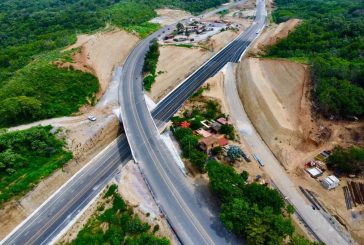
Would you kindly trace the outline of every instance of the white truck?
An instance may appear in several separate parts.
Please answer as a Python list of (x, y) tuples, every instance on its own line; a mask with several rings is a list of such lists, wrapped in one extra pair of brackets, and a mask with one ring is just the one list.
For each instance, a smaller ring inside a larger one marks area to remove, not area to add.
[(260, 166), (264, 167), (264, 163), (259, 159), (257, 155), (253, 154), (254, 159), (258, 162)]

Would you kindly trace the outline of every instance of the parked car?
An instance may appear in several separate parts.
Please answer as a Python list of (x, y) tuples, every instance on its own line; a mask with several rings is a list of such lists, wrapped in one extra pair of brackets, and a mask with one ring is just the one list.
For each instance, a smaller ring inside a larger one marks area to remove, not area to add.
[(96, 117), (92, 115), (90, 115), (89, 117), (88, 115), (88, 120), (92, 121), (96, 121)]

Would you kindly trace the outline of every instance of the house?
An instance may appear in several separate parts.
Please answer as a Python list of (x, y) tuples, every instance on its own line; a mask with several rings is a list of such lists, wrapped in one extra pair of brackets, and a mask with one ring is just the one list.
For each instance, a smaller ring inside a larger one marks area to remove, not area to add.
[(217, 121), (218, 122), (222, 125), (224, 125), (229, 124), (228, 120), (226, 118), (220, 117), (222, 118), (218, 118)]
[(207, 153), (208, 153), (214, 148), (220, 146), (222, 147), (227, 145), (228, 144), (228, 140), (223, 136), (225, 135), (211, 135), (211, 136), (203, 138), (199, 140), (199, 146), (201, 149)]
[(331, 175), (322, 180), (321, 184), (327, 189), (329, 190), (332, 189), (336, 188), (339, 184), (340, 180), (335, 176), (333, 175)]
[(218, 133), (220, 130), (222, 125), (221, 124), (217, 122), (213, 122), (210, 127), (210, 130), (215, 133)]
[(209, 132), (203, 129), (200, 129), (196, 130), (196, 133), (200, 135), (205, 138), (208, 137), (210, 137), (212, 134)]
[(306, 169), (306, 172), (309, 173), (312, 178), (316, 178), (322, 175), (323, 172), (320, 169), (316, 167), (314, 167)]

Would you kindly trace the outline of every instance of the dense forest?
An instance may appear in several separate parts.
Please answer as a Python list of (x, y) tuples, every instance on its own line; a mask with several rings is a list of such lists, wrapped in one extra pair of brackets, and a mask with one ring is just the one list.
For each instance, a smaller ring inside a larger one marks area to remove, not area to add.
[(290, 220), (290, 215), (295, 212), (293, 206), (285, 204), (278, 191), (269, 188), (269, 187), (255, 183), (248, 184), (246, 182), (248, 178), (248, 173), (244, 171), (239, 175), (232, 167), (220, 163), (216, 161), (210, 161), (207, 165), (208, 174), (212, 191), (216, 194), (221, 203), (220, 219), (228, 229), (247, 241), (247, 244), (276, 244), (303, 245), (316, 244), (308, 241), (295, 233), (295, 229)]
[(312, 67), (312, 76), (314, 84), (314, 96), (318, 106), (323, 113), (328, 116), (334, 115), (340, 118), (347, 118), (355, 116), (360, 117), (364, 117), (364, 1), (360, 0), (276, 0), (277, 8), (273, 13), (273, 20), (278, 23), (285, 21), (291, 18), (298, 18), (303, 19), (303, 23), (285, 39), (280, 41), (279, 43), (268, 50), (268, 56), (288, 58), (294, 58), (298, 60), (307, 59)]
[(35, 127), (25, 130), (9, 132), (4, 131), (0, 132), (0, 206), (13, 197), (21, 195), (33, 188), (41, 179), (46, 177), (51, 174), (54, 170), (60, 168), (72, 158), (72, 153), (63, 149), (65, 142), (57, 138), (52, 132), (52, 126), (45, 127)]
[[(7, 119), (0, 121), (0, 127), (5, 127), (46, 118), (70, 114), (75, 111), (95, 92), (96, 80), (89, 76), (74, 71), (62, 70), (49, 63), (45, 64), (49, 52), (55, 52), (74, 42), (77, 34), (94, 32), (104, 27), (109, 23), (129, 31), (138, 33), (142, 38), (157, 29), (158, 25), (146, 22), (156, 16), (155, 8), (165, 6), (180, 8), (196, 13), (208, 8), (216, 6), (227, 1), (223, 0), (192, 1), (188, 0), (153, 0), (149, 1), (143, 0), (42, 0), (33, 1), (13, 0), (5, 0), (0, 2), (0, 105), (7, 105), (8, 109), (0, 111), (0, 118), (6, 114), (13, 105), (18, 113)], [(89, 81), (86, 88), (77, 88), (84, 91), (78, 94), (67, 93), (73, 89), (63, 90), (71, 84), (65, 81), (70, 77), (75, 83), (75, 87), (80, 85), (83, 80)], [(62, 95), (71, 98), (72, 104), (63, 104)], [(43, 100), (42, 96), (48, 93), (47, 99)], [(53, 101), (53, 105), (49, 105), (49, 101)], [(26, 80), (28, 74), (33, 74)], [(62, 111), (58, 108), (53, 107), (63, 107)], [(54, 105), (60, 101), (60, 105)]]

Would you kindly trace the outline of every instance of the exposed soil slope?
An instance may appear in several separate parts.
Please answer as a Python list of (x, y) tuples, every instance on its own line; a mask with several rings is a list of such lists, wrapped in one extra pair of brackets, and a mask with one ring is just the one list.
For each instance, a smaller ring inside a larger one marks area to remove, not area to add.
[(278, 25), (274, 24), (274, 25), (266, 29), (252, 47), (251, 52), (255, 53), (260, 51), (264, 51), (267, 47), (273, 45), (278, 42), (278, 41), (287, 37), (289, 33), (293, 31), (295, 27), (297, 27), (301, 22), (301, 20), (297, 19), (291, 19)]
[(298, 145), (302, 140), (309, 139), (310, 135), (308, 133), (311, 127), (309, 117), (310, 111), (305, 103), (304, 86), (308, 81), (309, 74), (305, 66), (303, 65), (287, 61), (263, 59), (250, 58), (245, 60), (238, 66), (238, 83), (239, 93), (242, 99), (243, 103), (250, 118), (262, 137), (271, 148), (278, 147), (277, 141), (289, 141), (289, 144)]
[(91, 35), (79, 35), (76, 43), (68, 48), (68, 50), (79, 47), (80, 51), (74, 53), (73, 57), (75, 64), (71, 64), (74, 68), (91, 72), (99, 79), (100, 87), (100, 91), (98, 95), (98, 98), (104, 93), (111, 79), (113, 69), (118, 65), (121, 65), (125, 60), (127, 56), (139, 40), (136, 36), (121, 30), (117, 29), (111, 31), (98, 33)]

